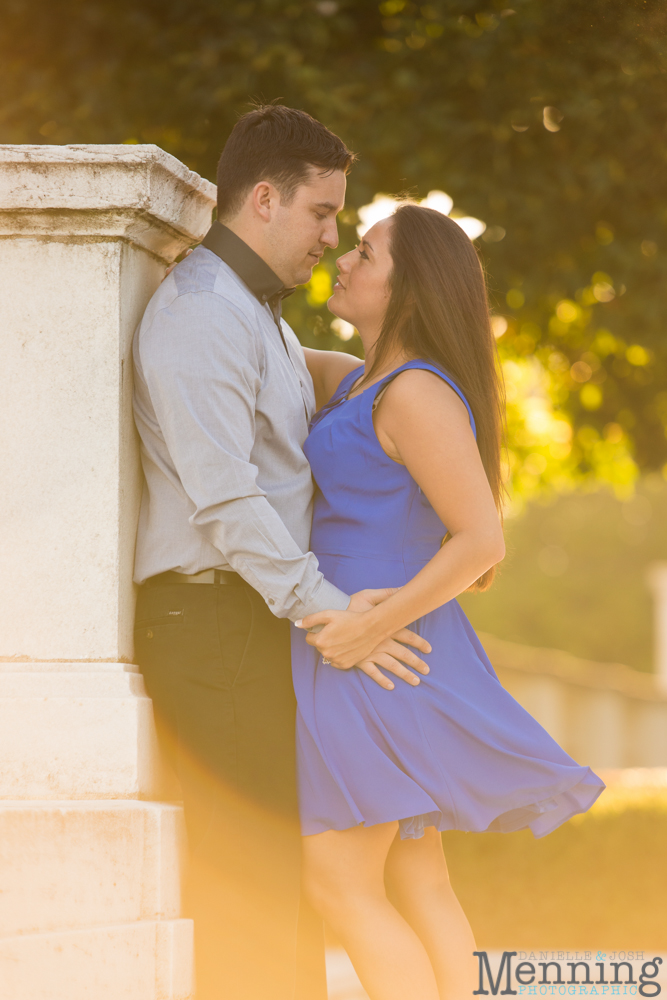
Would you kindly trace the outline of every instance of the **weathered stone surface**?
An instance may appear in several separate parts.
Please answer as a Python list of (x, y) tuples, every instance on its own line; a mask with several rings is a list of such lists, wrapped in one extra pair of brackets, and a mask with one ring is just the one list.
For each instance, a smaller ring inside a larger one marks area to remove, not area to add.
[(180, 916), (180, 861), (184, 843), (183, 811), (178, 805), (141, 802), (33, 802), (7, 801), (0, 804), (0, 939), (6, 936), (116, 924), (142, 920), (170, 920)]
[(139, 1000), (190, 1000), (194, 997), (193, 954), (193, 930), (191, 920), (141, 921), (119, 925), (0, 938), (0, 995), (8, 1000)]
[(85, 664), (86, 669), (72, 670), (68, 664), (51, 664), (51, 670), (41, 672), (38, 664), (26, 664), (30, 669), (0, 670), (0, 799), (109, 799), (177, 797), (178, 792), (163, 768), (156, 741), (152, 704), (145, 691), (141, 675), (121, 664)]
[(4, 485), (0, 495), (0, 659), (119, 661), (133, 660), (132, 625), (134, 601), (131, 578), (140, 488), (138, 453), (132, 418), (131, 340), (146, 303), (164, 275), (164, 262), (203, 235), (210, 223), (215, 188), (154, 146), (0, 146), (0, 272), (4, 278), (0, 312), (4, 360), (0, 370), (0, 479)]
[(188, 245), (201, 239), (209, 226), (216, 187), (187, 168), (178, 160), (155, 145), (0, 145), (0, 236), (44, 236), (50, 239), (67, 236), (95, 238), (123, 237), (171, 262)]
[(134, 597), (132, 571), (141, 477), (132, 412), (132, 336), (148, 300), (164, 275), (165, 264), (204, 235), (210, 224), (215, 188), (155, 146), (41, 146), (0, 146), (0, 326), (4, 358), (0, 371), (0, 481), (0, 885), (0, 998), (12, 1000), (186, 1000), (193, 995), (192, 922), (180, 919), (179, 860), (184, 836), (179, 806), (131, 800), (178, 797), (177, 783), (167, 775), (159, 758), (151, 703), (133, 659)]

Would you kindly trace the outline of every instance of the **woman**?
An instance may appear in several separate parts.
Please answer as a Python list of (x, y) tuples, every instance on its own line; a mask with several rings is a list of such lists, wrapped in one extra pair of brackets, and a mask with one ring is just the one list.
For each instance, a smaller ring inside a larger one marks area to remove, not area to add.
[[(305, 446), (317, 487), (311, 545), (328, 580), (350, 593), (365, 588), (399, 588), (386, 600), (364, 612), (373, 628), (373, 645), (364, 649), (351, 638), (354, 612), (331, 611), (310, 616), (293, 634), (293, 674), (298, 703), (298, 765), (306, 889), (343, 944), (372, 1000), (457, 1000), (470, 996), (477, 980), (473, 933), (449, 884), (439, 830), (510, 831), (528, 827), (539, 837), (591, 806), (605, 785), (589, 768), (577, 765), (499, 683), (485, 653), (455, 599), (464, 589), (485, 589), (505, 552), (499, 515), (501, 398), (482, 270), (472, 243), (452, 220), (431, 210), (408, 203), (370, 230), (357, 249), (338, 259), (340, 274), (328, 307), (359, 330), (367, 358), (362, 371), (356, 358), (307, 352), (320, 404)], [(409, 623), (432, 644), (429, 673), (394, 685), (378, 668), (373, 680), (366, 659), (375, 644)], [(351, 668), (363, 662), (367, 672)]]

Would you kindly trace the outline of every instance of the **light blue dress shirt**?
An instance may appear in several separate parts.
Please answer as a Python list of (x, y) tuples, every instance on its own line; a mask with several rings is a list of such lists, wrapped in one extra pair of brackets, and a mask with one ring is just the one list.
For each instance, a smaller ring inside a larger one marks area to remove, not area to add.
[(349, 597), (324, 579), (315, 556), (308, 551), (312, 512), (313, 482), (303, 446), (315, 405), (313, 386), (299, 341), (284, 320), (280, 320), (284, 344), (265, 295), (255, 295), (230, 265), (202, 245), (174, 269), (152, 297), (134, 340), (135, 391), (133, 411), (141, 440), (141, 458), (145, 479), (140, 514), (135, 566), (136, 583), (170, 570), (192, 575), (209, 568), (235, 571), (260, 593), (275, 616), (296, 620), (315, 611), (347, 608)]

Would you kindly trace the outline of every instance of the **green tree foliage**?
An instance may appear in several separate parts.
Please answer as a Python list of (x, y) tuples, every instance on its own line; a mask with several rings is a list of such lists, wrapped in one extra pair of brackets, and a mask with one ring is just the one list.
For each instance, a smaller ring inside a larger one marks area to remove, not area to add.
[[(633, 478), (628, 446), (642, 469), (661, 467), (667, 460), (667, 343), (663, 334), (667, 269), (667, 203), (664, 195), (667, 154), (667, 8), (663, 0), (434, 0), (422, 6), (405, 0), (116, 0), (3, 0), (0, 16), (0, 142), (156, 142), (211, 179), (223, 141), (250, 98), (277, 99), (309, 111), (336, 130), (362, 156), (351, 178), (349, 204), (358, 208), (379, 191), (446, 189), (460, 208), (488, 223), (480, 242), (496, 311), (508, 319), (500, 344), (514, 390), (537, 360), (555, 421), (575, 426), (574, 438), (553, 439), (548, 421), (531, 431), (523, 413), (509, 417), (517, 436), (513, 456), (515, 480), (528, 492), (555, 464), (577, 478), (598, 473), (622, 486)], [(344, 346), (330, 331), (320, 302), (299, 293), (289, 307), (323, 346)], [(346, 249), (354, 236), (353, 210), (341, 235)]]

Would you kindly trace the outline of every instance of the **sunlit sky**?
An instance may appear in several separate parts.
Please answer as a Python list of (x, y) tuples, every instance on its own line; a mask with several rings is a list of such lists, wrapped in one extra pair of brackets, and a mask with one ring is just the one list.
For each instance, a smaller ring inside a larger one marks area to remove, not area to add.
[[(486, 224), (482, 221), (470, 216), (459, 216), (455, 209), (451, 215), (454, 208), (453, 199), (443, 191), (435, 190), (429, 192), (426, 198), (417, 203), (437, 211), (452, 218), (466, 233), (472, 241), (477, 238), (486, 230)], [(376, 194), (372, 203), (363, 206), (357, 211), (361, 221), (357, 227), (357, 232), (360, 238), (377, 222), (392, 215), (401, 202), (384, 194)]]

